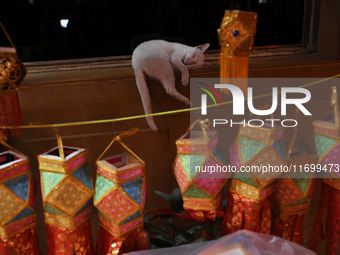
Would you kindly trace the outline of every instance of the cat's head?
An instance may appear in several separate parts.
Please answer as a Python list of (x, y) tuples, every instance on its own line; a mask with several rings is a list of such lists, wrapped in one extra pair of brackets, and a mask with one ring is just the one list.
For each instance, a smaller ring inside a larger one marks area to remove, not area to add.
[(207, 44), (200, 45), (196, 47), (192, 47), (187, 53), (183, 62), (186, 65), (190, 65), (204, 62), (204, 52), (209, 48), (210, 44), (209, 43), (205, 43)]

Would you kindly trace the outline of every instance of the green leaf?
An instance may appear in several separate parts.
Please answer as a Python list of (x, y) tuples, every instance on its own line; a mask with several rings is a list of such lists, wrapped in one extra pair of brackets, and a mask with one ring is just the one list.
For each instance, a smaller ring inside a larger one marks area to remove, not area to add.
[(159, 248), (172, 247), (172, 244), (163, 240), (155, 238), (150, 238), (150, 242), (154, 245)]

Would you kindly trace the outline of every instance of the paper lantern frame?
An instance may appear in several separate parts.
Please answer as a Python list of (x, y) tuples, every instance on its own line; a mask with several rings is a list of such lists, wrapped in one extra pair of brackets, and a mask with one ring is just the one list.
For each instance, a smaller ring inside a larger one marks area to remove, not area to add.
[(15, 48), (4, 47), (0, 47), (0, 63), (2, 64), (3, 68), (0, 73), (0, 95), (8, 95), (12, 90), (16, 94), (16, 90), (21, 82), (25, 76), (27, 71), (25, 67), (17, 55)]
[[(335, 157), (340, 154), (340, 127), (336, 125), (335, 121), (336, 117), (334, 111), (326, 115), (313, 122), (314, 130), (314, 134), (316, 146), (318, 154), (318, 163), (328, 168), (328, 163), (335, 164), (340, 164), (340, 160)], [(322, 181), (335, 188), (340, 190), (340, 182), (335, 179), (340, 178), (340, 174), (333, 172), (331, 173), (327, 173), (331, 178), (323, 178)], [(324, 173), (322, 177), (327, 177)]]
[[(216, 178), (211, 178), (211, 180), (220, 179), (218, 183), (214, 184), (219, 186), (218, 189), (213, 191), (213, 193), (195, 182), (201, 173), (197, 171), (193, 176), (190, 169), (190, 177), (189, 177), (183, 162), (183, 157), (188, 157), (184, 160), (192, 161), (191, 156), (195, 155), (207, 157), (200, 164), (200, 166), (205, 166), (211, 160), (224, 167), (227, 163), (220, 152), (218, 145), (218, 138), (217, 131), (210, 131), (206, 132), (202, 131), (188, 131), (176, 141), (177, 150), (178, 154), (173, 165), (175, 176), (181, 190), (183, 197), (183, 206), (185, 210), (197, 210), (210, 211), (215, 214), (216, 208), (221, 204), (223, 197), (222, 190), (228, 178), (232, 174), (216, 174)], [(193, 187), (203, 192), (208, 196), (207, 198), (186, 196), (187, 191), (192, 187)], [(218, 150), (217, 155), (213, 153)], [(190, 164), (194, 162), (189, 162)]]
[[(246, 192), (246, 188), (239, 189), (237, 184), (234, 189), (238, 192), (245, 192), (250, 196), (261, 200), (271, 193), (271, 189), (270, 186), (281, 173), (274, 173), (268, 178), (260, 178), (253, 173), (244, 173), (240, 172), (241, 166), (261, 165), (264, 161), (272, 166), (281, 165), (285, 166), (286, 164), (282, 139), (284, 128), (282, 127), (272, 128), (264, 126), (262, 127), (251, 127), (247, 125), (241, 125), (239, 131), (238, 135), (231, 147), (230, 154), (231, 165), (236, 167), (237, 171), (233, 180), (245, 183), (246, 184), (255, 188), (254, 191), (258, 190), (257, 194), (250, 191)], [(276, 149), (272, 146), (276, 143)], [(249, 147), (254, 147), (250, 151)], [(258, 146), (256, 150), (253, 149)], [(265, 159), (262, 157), (268, 157)], [(244, 174), (244, 178), (241, 177)]]
[[(236, 10), (232, 11), (226, 10), (218, 31), (219, 43), (221, 48), (220, 57), (220, 73), (221, 83), (228, 84), (226, 83), (234, 84), (239, 87), (246, 96), (247, 92), (247, 79), (232, 79), (235, 78), (248, 78), (248, 69), (249, 55), (255, 40), (256, 27), (257, 21), (257, 14), (253, 12), (239, 11)], [(220, 89), (226, 93), (230, 93), (228, 89)]]
[[(29, 161), (25, 155), (10, 150), (0, 153), (0, 191), (2, 194), (1, 199), (1, 203), (5, 203), (1, 207), (0, 217), (2, 222), (0, 224), (0, 237), (4, 239), (10, 238), (19, 232), (32, 227), (36, 224), (35, 204), (36, 198), (36, 184), (30, 172)], [(22, 184), (27, 187), (21, 187)], [(11, 206), (7, 205), (11, 204)]]
[[(39, 155), (38, 158), (41, 177), (41, 184), (45, 222), (54, 226), (66, 228), (71, 231), (75, 230), (79, 226), (89, 218), (91, 213), (91, 201), (93, 194), (93, 189), (92, 180), (87, 165), (87, 150), (82, 148), (63, 146), (61, 151), (60, 145), (46, 152)], [(65, 155), (64, 159), (61, 155)]]
[[(296, 172), (298, 173), (293, 173), (292, 177), (286, 173), (281, 176), (281, 178), (277, 179), (274, 188), (274, 196), (277, 202), (280, 207), (289, 207), (290, 205), (309, 204), (313, 194), (315, 185), (316, 184), (315, 173), (301, 172), (302, 173)], [(294, 141), (295, 148), (290, 148), (295, 151), (288, 159), (288, 165), (295, 165), (298, 167), (307, 165), (308, 167), (312, 164), (317, 165), (317, 155), (309, 149), (303, 141)], [(288, 195), (287, 190), (290, 190), (289, 194)]]
[[(143, 212), (146, 196), (145, 162), (122, 142), (121, 138), (133, 135), (138, 132), (138, 128), (133, 128), (128, 131), (121, 134), (115, 137), (100, 156), (96, 162), (97, 166), (97, 178), (96, 182), (94, 204), (97, 208), (99, 212), (99, 219), (101, 227), (110, 234), (110, 245), (117, 238), (123, 238), (123, 236), (131, 232), (133, 234), (134, 230), (143, 229)], [(127, 152), (101, 159), (115, 141), (117, 141), (125, 148)]]

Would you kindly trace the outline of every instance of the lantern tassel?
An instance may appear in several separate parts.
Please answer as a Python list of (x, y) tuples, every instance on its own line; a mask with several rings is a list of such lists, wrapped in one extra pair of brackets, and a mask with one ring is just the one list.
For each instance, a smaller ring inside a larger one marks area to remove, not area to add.
[[(0, 91), (0, 125), (3, 126), (22, 126), (23, 123), (22, 118), (19, 101), (19, 98), (16, 90), (12, 90), (8, 91)], [(9, 136), (9, 131), (12, 136), (17, 136), (21, 134), (23, 129), (19, 128), (15, 128), (17, 129), (10, 129), (10, 131), (5, 130), (5, 134)]]
[[(249, 58), (242, 56), (233, 56), (228, 54), (224, 52), (220, 52), (220, 78), (221, 84), (232, 84), (240, 88), (245, 96), (247, 94), (247, 90), (248, 84), (247, 79), (243, 78), (248, 78), (248, 68)], [(227, 89), (221, 89), (224, 93), (230, 94), (230, 91)], [(242, 77), (243, 79), (237, 79)]]

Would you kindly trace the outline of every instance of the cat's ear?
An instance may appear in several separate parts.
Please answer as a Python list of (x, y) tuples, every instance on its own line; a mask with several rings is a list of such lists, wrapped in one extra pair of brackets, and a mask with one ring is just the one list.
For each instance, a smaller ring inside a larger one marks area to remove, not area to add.
[(211, 43), (207, 43), (202, 45), (197, 46), (197, 49), (201, 51), (202, 52), (204, 52), (209, 48), (210, 44)]

